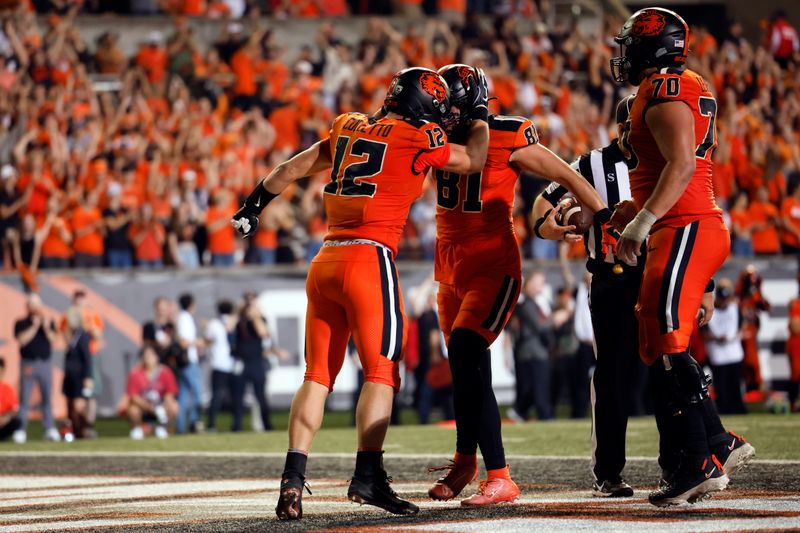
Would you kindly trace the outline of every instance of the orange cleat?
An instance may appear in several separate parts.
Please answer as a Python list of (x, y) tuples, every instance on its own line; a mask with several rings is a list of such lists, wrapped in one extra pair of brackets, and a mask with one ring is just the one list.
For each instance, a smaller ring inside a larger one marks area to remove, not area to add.
[(449, 470), (448, 474), (436, 481), (434, 485), (428, 492), (429, 496), (435, 500), (449, 500), (459, 495), (465, 486), (477, 479), (478, 475), (477, 460), (469, 461), (451, 461), (449, 465), (441, 467), (430, 468), (429, 472), (445, 470)]
[(481, 481), (480, 484), (479, 492), (462, 501), (461, 505), (467, 507), (479, 507), (502, 503), (511, 503), (520, 497), (520, 490), (513, 480), (499, 477)]

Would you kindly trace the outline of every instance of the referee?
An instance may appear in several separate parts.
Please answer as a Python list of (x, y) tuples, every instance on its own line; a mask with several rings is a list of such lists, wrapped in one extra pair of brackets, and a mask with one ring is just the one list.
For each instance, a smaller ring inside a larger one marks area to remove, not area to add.
[[(638, 322), (634, 312), (643, 270), (643, 255), (635, 267), (625, 264), (615, 258), (612, 245), (615, 239), (595, 223), (584, 235), (588, 270), (593, 274), (590, 290), (591, 317), (594, 331), (596, 367), (591, 383), (592, 425), (592, 470), (594, 478), (593, 495), (607, 497), (632, 497), (634, 491), (621, 476), (625, 463), (625, 440), (628, 414), (641, 408), (642, 389), (646, 370), (638, 354)], [(597, 191), (611, 209), (620, 201), (632, 199), (626, 158), (619, 144), (635, 94), (619, 102), (616, 109), (616, 123), (619, 137), (602, 149), (597, 149), (583, 155), (572, 165)], [(537, 237), (561, 239), (565, 236), (563, 230), (545, 222), (553, 219), (547, 214), (569, 190), (556, 183), (551, 183), (534, 202), (534, 218), (540, 217), (536, 225)]]

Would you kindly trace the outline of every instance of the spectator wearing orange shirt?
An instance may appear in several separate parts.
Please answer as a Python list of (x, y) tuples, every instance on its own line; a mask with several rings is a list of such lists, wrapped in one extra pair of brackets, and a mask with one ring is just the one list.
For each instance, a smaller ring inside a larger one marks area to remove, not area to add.
[(796, 182), (792, 191), (783, 201), (781, 205), (782, 228), (781, 237), (781, 246), (783, 254), (793, 256), (800, 256), (800, 182)]
[(97, 70), (100, 74), (122, 74), (128, 59), (119, 47), (119, 35), (111, 32), (107, 32), (97, 37), (97, 51), (94, 56), (94, 59)]
[(164, 81), (167, 68), (168, 60), (167, 52), (163, 46), (163, 35), (158, 31), (153, 31), (149, 35), (147, 40), (140, 49), (136, 57), (136, 64), (144, 70), (148, 79), (151, 83)]
[(768, 191), (765, 187), (759, 187), (756, 194), (756, 199), (752, 201), (748, 209), (749, 217), (752, 222), (752, 241), (753, 249), (756, 255), (771, 255), (779, 253), (780, 249), (780, 243), (778, 233), (778, 226), (780, 221), (778, 209), (774, 205), (769, 202)]
[(104, 244), (103, 238), (105, 230), (104, 220), (101, 212), (97, 205), (97, 191), (83, 191), (81, 202), (72, 212), (70, 222), (73, 232), (74, 266), (80, 268), (95, 268), (103, 266)]
[(743, 369), (747, 391), (761, 391), (763, 383), (758, 352), (758, 335), (760, 328), (760, 312), (771, 310), (771, 305), (763, 295), (761, 288), (762, 278), (754, 265), (748, 265), (741, 273), (736, 286), (736, 295), (739, 300), (739, 305), (741, 336), (744, 353)]
[(68, 222), (60, 213), (59, 198), (51, 195), (47, 203), (47, 213), (37, 233), (37, 238), (42, 241), (40, 267), (45, 268), (69, 268), (72, 254), (71, 244), (73, 239), (73, 235)]
[(233, 87), (233, 98), (231, 105), (242, 110), (249, 110), (256, 102), (257, 89), (255, 63), (258, 56), (260, 34), (254, 34), (248, 40), (238, 51), (233, 54), (230, 61), (231, 69), (236, 77), (236, 81)]
[(740, 192), (736, 197), (730, 210), (729, 215), (731, 220), (732, 240), (731, 250), (734, 256), (749, 257), (754, 255), (752, 239), (752, 232), (754, 224), (750, 217), (750, 213), (748, 207), (748, 197), (746, 192)]
[(151, 204), (145, 202), (140, 209), (138, 218), (129, 229), (128, 236), (133, 245), (135, 258), (138, 266), (148, 268), (163, 268), (163, 248), (166, 236), (163, 226), (154, 217)]
[(18, 399), (17, 394), (12, 385), (4, 380), (5, 376), (5, 360), (0, 357), (0, 442), (8, 440), (17, 430), (21, 428), (21, 421), (18, 416)]
[(236, 241), (235, 231), (230, 222), (236, 210), (227, 191), (221, 189), (213, 196), (213, 204), (209, 207), (206, 217), (206, 229), (208, 236), (208, 249), (211, 253), (211, 266), (222, 267), (233, 266), (235, 261)]

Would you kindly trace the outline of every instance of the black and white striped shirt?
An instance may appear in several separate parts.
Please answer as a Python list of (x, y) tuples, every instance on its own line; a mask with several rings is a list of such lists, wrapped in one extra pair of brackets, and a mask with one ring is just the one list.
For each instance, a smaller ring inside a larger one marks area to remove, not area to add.
[[(632, 199), (628, 169), (624, 156), (620, 150), (616, 140), (602, 149), (595, 149), (581, 156), (570, 166), (581, 174), (598, 193), (607, 206), (612, 209), (618, 202)], [(597, 258), (598, 251), (602, 254), (602, 230), (600, 225), (595, 223), (584, 236), (584, 241), (587, 255), (590, 260), (600, 260), (612, 264), (616, 262), (612, 252), (608, 250), (604, 257)], [(565, 187), (553, 181), (544, 191), (542, 195), (549, 203), (555, 207), (563, 196), (569, 192)]]

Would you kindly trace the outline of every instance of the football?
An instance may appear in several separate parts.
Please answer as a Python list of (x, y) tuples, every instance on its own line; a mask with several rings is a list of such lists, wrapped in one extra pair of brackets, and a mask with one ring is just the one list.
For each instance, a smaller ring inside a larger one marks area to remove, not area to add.
[(565, 226), (574, 225), (576, 229), (569, 233), (580, 234), (586, 233), (593, 223), (593, 212), (583, 209), (578, 199), (571, 194), (566, 194), (559, 202), (560, 210), (556, 219), (560, 226)]
[(0, 0), (0, 10), (12, 9), (16, 9), (20, 4), (22, 0)]

